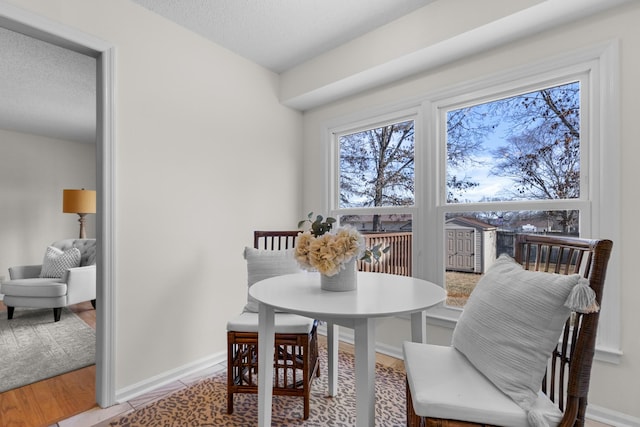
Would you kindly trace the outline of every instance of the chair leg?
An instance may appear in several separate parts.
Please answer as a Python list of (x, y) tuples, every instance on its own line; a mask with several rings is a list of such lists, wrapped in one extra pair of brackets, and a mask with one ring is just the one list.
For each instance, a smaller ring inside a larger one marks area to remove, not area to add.
[(15, 307), (7, 306), (7, 311), (8, 309), (7, 315), (8, 313), (8, 318), (10, 321), (13, 317)]
[(423, 419), (416, 414), (413, 406), (412, 397), (408, 381), (405, 378), (406, 386), (406, 419), (408, 427), (419, 427), (424, 426)]
[(227, 398), (227, 414), (233, 414), (233, 393), (228, 393)]
[(58, 307), (53, 309), (54, 315), (54, 322), (58, 322), (60, 320), (61, 316), (62, 307)]
[(318, 345), (317, 338), (313, 338), (313, 346), (312, 361), (315, 361), (315, 373), (316, 377), (320, 377), (321, 373), (319, 372), (321, 371), (320, 362), (318, 355), (319, 355)]
[(92, 299), (94, 300), (91, 300), (91, 303), (94, 309), (96, 309), (96, 299)]
[(233, 392), (231, 392), (231, 387), (234, 382), (234, 378), (233, 374), (235, 369), (233, 361), (234, 361), (235, 347), (234, 343), (235, 341), (235, 333), (230, 331), (227, 334), (227, 400), (227, 414), (233, 414)]
[(307, 383), (304, 397), (303, 410), (303, 419), (306, 420), (309, 418), (310, 414), (310, 392), (309, 387), (311, 386)]
[[(274, 369), (276, 370), (273, 394), (303, 397), (303, 420), (309, 419), (310, 414), (310, 390), (311, 380), (316, 376), (320, 376), (317, 346), (317, 338), (302, 334), (275, 334)], [(234, 410), (234, 393), (257, 393), (257, 387), (253, 385), (258, 374), (257, 355), (257, 333), (241, 333), (228, 332), (227, 341), (227, 414), (232, 414)], [(281, 369), (285, 373), (281, 384), (277, 372)], [(293, 370), (290, 378), (288, 371)]]

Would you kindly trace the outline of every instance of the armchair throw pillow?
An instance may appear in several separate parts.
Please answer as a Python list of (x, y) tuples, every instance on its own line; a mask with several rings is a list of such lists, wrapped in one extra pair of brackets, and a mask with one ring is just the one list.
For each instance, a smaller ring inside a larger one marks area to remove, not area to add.
[(54, 247), (51, 246), (47, 247), (43, 261), (42, 268), (39, 277), (42, 278), (61, 278), (67, 269), (78, 267), (80, 264), (81, 254), (78, 248), (71, 248), (64, 251)]
[[(559, 338), (570, 311), (565, 304), (572, 290), (581, 279), (578, 274), (564, 275), (526, 270), (512, 258), (502, 254), (480, 280), (472, 293), (454, 330), (452, 342), (453, 346), (466, 356), (471, 363), (495, 385), (526, 411), (530, 411), (540, 389), (547, 361)], [(529, 412), (529, 420), (535, 415)]]
[(248, 283), (247, 294), (247, 303), (244, 308), (244, 312), (258, 312), (259, 308), (258, 303), (255, 299), (248, 294), (248, 289), (257, 282), (262, 280), (281, 275), (298, 273), (302, 271), (294, 257), (294, 249), (280, 250), (269, 250), (246, 247), (244, 251), (244, 257), (247, 262)]

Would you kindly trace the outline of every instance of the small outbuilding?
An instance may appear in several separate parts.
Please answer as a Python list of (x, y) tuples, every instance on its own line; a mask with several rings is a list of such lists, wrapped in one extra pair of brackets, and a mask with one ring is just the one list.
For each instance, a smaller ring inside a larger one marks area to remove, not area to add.
[(446, 270), (450, 271), (471, 272), (480, 274), (485, 272), (493, 263), (496, 259), (497, 235), (497, 228), (474, 218), (462, 217), (455, 217), (446, 221), (445, 229), (446, 233), (446, 251), (445, 256)]

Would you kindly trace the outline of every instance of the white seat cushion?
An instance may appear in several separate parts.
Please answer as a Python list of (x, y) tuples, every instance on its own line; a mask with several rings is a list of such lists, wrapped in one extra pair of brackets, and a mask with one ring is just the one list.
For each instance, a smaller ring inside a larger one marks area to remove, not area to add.
[[(306, 317), (288, 313), (275, 313), (275, 333), (298, 334), (307, 334), (311, 332), (313, 326), (314, 320)], [(258, 332), (258, 313), (246, 312), (227, 322), (227, 331), (246, 332)]]
[(16, 279), (3, 282), (0, 288), (2, 292), (1, 293), (8, 296), (25, 297), (30, 297), (51, 298), (65, 296), (67, 293), (67, 284), (60, 279), (46, 278), (30, 278), (28, 279)]
[[(416, 414), (425, 417), (460, 420), (471, 422), (514, 427), (529, 427), (527, 412), (501, 391), (472, 365), (463, 354), (452, 347), (405, 342), (403, 347), (405, 368)], [(550, 426), (557, 426), (563, 414), (543, 393), (540, 393), (532, 408), (539, 415), (543, 415)]]

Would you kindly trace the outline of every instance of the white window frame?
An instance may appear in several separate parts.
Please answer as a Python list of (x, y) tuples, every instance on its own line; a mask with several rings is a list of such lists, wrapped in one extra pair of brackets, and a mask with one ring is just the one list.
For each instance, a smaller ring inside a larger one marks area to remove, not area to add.
[[(446, 153), (446, 111), (451, 105), (473, 104), (486, 100), (503, 98), (515, 90), (535, 89), (571, 80), (571, 76), (585, 79), (581, 85), (581, 192), (580, 199), (536, 202), (558, 209), (581, 209), (580, 227), (581, 237), (601, 237), (613, 240), (614, 246), (608, 267), (596, 348), (596, 359), (618, 364), (621, 356), (620, 311), (620, 266), (616, 243), (620, 242), (619, 216), (621, 199), (619, 173), (620, 166), (619, 83), (619, 41), (613, 40), (522, 67), (516, 68), (416, 97), (405, 101), (362, 112), (326, 124), (324, 132), (328, 157), (327, 206), (332, 215), (351, 214), (369, 214), (374, 210), (381, 213), (405, 212), (413, 214), (413, 254), (414, 276), (444, 285), (444, 213), (454, 211), (481, 211), (490, 205), (480, 203), (446, 204), (446, 182), (445, 175)], [(415, 113), (415, 206), (408, 208), (392, 208), (337, 209), (336, 135), (344, 132), (374, 127), (382, 123), (409, 117)], [(461, 310), (442, 305), (427, 311), (427, 323), (453, 328)], [(531, 201), (505, 203), (505, 209), (531, 209)]]
[[(415, 217), (419, 197), (418, 178), (414, 175), (415, 183), (414, 206), (398, 206), (343, 208), (339, 206), (340, 187), (339, 172), (339, 140), (341, 136), (411, 120), (414, 122), (414, 172), (417, 168), (416, 164), (419, 150), (416, 143), (422, 134), (420, 130), (421, 123), (418, 108), (408, 108), (352, 122), (348, 122), (343, 125), (336, 125), (329, 130), (330, 139), (329, 146), (329, 175), (330, 179), (328, 197), (329, 215), (335, 217), (346, 215), (401, 214), (410, 214)], [(412, 259), (415, 261), (415, 254)]]
[[(597, 151), (597, 139), (590, 144), (590, 91), (591, 81), (588, 70), (584, 66), (556, 69), (551, 72), (522, 77), (505, 83), (497, 82), (492, 86), (482, 86), (478, 91), (468, 90), (461, 94), (453, 90), (450, 98), (445, 95), (437, 100), (430, 102), (431, 114), (437, 125), (432, 127), (431, 141), (436, 147), (436, 153), (431, 163), (437, 162), (438, 186), (434, 197), (435, 229), (443, 232), (433, 236), (434, 240), (441, 239), (440, 247), (445, 248), (444, 237), (446, 215), (450, 213), (493, 211), (515, 211), (576, 210), (580, 211), (580, 236), (587, 237), (596, 236), (600, 234), (594, 227), (592, 215), (597, 217), (599, 209), (598, 198), (598, 184), (599, 174), (589, 174), (592, 167), (599, 168), (599, 161), (590, 162), (591, 150)], [(446, 143), (447, 137), (447, 113), (453, 110), (473, 106), (566, 84), (575, 81), (580, 82), (580, 178), (580, 197), (576, 199), (560, 199), (509, 201), (484, 203), (447, 203), (446, 171), (447, 163)], [(435, 264), (430, 279), (438, 283), (445, 283), (444, 268), (435, 266), (444, 266), (444, 251), (437, 251), (435, 255)], [(454, 307), (444, 307), (451, 310), (447, 316), (457, 318), (461, 309)]]

